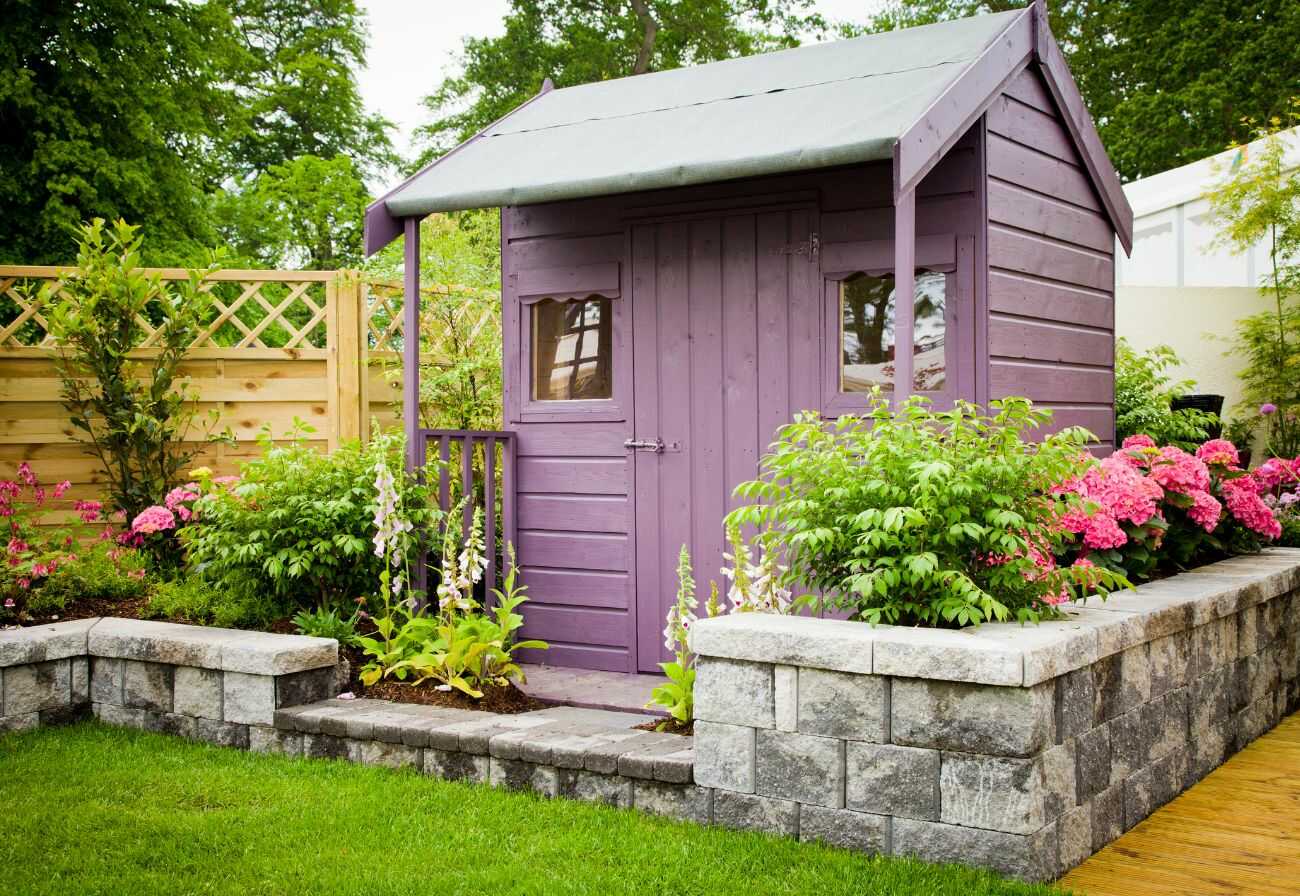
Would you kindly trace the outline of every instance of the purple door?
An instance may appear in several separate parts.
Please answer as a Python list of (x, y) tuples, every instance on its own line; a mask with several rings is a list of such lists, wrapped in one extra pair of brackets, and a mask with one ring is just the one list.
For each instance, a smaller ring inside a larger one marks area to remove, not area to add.
[(683, 543), (690, 547), (702, 605), (713, 579), (725, 594), (723, 517), (735, 505), (730, 493), (738, 483), (754, 477), (760, 457), (778, 429), (798, 410), (819, 405), (820, 276), (816, 250), (816, 210), (806, 207), (775, 211), (743, 212), (639, 224), (632, 230), (632, 277), (634, 328), (634, 423), (635, 529), (638, 668), (651, 672), (668, 655), (663, 643), (664, 618), (675, 597), (677, 555)]

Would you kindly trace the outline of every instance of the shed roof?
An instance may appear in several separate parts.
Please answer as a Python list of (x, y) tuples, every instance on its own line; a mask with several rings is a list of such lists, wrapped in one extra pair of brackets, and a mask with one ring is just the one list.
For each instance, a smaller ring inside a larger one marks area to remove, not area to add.
[[(1039, 43), (1033, 7), (713, 63), (543, 92), (429, 166), (373, 204), (367, 214), (367, 251), (374, 252), (401, 232), (396, 219), (461, 209), (522, 205), (631, 192), (895, 158), (896, 193), (915, 183), (991, 102), (1006, 77), (1026, 64)], [(1115, 176), (1103, 153), (1101, 168)]]

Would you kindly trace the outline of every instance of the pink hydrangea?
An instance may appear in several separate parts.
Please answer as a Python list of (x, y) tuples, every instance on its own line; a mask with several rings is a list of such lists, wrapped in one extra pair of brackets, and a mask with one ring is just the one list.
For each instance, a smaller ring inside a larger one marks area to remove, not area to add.
[(1115, 518), (1104, 512), (1098, 512), (1089, 517), (1083, 532), (1084, 543), (1087, 547), (1095, 549), (1108, 549), (1121, 547), (1126, 543), (1127, 537), (1118, 524)]
[(132, 521), (131, 532), (138, 535), (149, 534), (176, 528), (176, 518), (172, 511), (163, 506), (156, 505), (145, 509)]
[(1208, 465), (1222, 465), (1236, 468), (1241, 462), (1237, 448), (1230, 441), (1223, 439), (1213, 439), (1204, 443), (1197, 448), (1195, 456)]
[(1290, 461), (1275, 457), (1267, 460), (1252, 472), (1252, 476), (1262, 485), (1268, 489), (1295, 484), (1300, 480), (1300, 458)]
[(165, 507), (176, 514), (182, 522), (187, 522), (192, 518), (193, 514), (190, 507), (186, 506), (186, 502), (197, 500), (199, 496), (196, 483), (190, 483), (183, 486), (179, 486), (171, 490), (165, 497)]
[(1222, 505), (1213, 495), (1206, 491), (1198, 491), (1192, 494), (1193, 504), (1187, 511), (1188, 517), (1208, 532), (1213, 532), (1219, 521), (1222, 511)]
[(1124, 439), (1122, 443), (1122, 449), (1141, 448), (1153, 448), (1157, 447), (1155, 442), (1149, 435), (1141, 434), (1135, 434)]
[(1210, 487), (1210, 472), (1205, 462), (1175, 446), (1170, 445), (1160, 449), (1159, 454), (1151, 461), (1149, 477), (1165, 489), (1184, 495), (1191, 495), (1198, 491), (1207, 491)]
[(1222, 491), (1229, 511), (1235, 519), (1248, 529), (1272, 539), (1280, 538), (1281, 526), (1271, 510), (1261, 498), (1256, 488), (1254, 479), (1248, 475), (1223, 482)]

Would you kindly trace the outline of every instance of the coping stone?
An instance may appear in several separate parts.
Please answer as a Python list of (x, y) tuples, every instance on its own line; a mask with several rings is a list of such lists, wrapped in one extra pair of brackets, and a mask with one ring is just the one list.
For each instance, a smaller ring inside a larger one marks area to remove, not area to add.
[(0, 668), (82, 656), (86, 655), (88, 632), (101, 620), (96, 618), (46, 624), (22, 628), (0, 630)]
[(789, 665), (868, 674), (872, 672), (873, 646), (881, 627), (874, 628), (864, 623), (802, 616), (782, 616), (759, 613), (741, 613), (700, 620), (692, 624), (689, 637), (692, 651), (699, 656)]
[(88, 631), (86, 649), (93, 656), (127, 659), (262, 675), (281, 675), (335, 665), (338, 657), (338, 643), (332, 639), (187, 625), (160, 621), (107, 617), (97, 621)]

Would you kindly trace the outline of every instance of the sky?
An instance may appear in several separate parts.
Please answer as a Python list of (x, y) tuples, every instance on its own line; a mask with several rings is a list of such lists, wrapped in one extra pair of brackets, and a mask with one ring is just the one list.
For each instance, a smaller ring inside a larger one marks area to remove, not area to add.
[[(507, 0), (360, 0), (369, 20), (370, 39), (366, 66), (358, 80), (366, 106), (397, 124), (396, 147), (406, 155), (413, 155), (410, 139), (413, 129), (426, 120), (420, 99), (429, 94), (447, 73), (456, 69), (456, 59), (464, 37), (502, 34), (502, 21), (509, 6)], [(880, 0), (817, 0), (815, 8), (830, 20), (865, 20), (868, 11), (880, 6)]]

